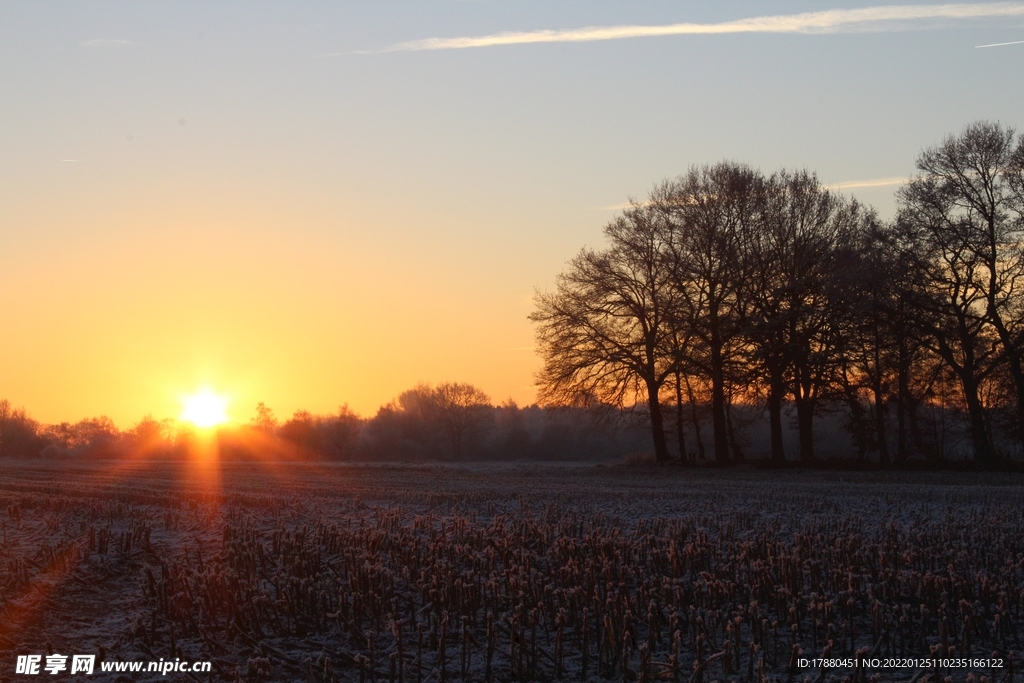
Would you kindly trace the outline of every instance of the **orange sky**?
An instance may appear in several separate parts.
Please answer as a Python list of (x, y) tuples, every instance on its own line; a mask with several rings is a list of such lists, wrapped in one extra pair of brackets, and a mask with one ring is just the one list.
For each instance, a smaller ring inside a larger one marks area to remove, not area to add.
[[(171, 193), (184, 199), (169, 204), (151, 196), (132, 209), (81, 194), (72, 201), (31, 203), (35, 210), (14, 217), (33, 238), (16, 245), (20, 258), (4, 264), (0, 286), (18, 294), (5, 303), (7, 320), (14, 323), (0, 339), (0, 356), (18, 361), (3, 363), (2, 377), (7, 396), (43, 422), (74, 420), (97, 413), (109, 414), (120, 426), (130, 425), (146, 412), (162, 418), (180, 413), (179, 397), (204, 385), (232, 397), (228, 412), (237, 420), (249, 419), (257, 402), (264, 401), (285, 418), (298, 408), (330, 413), (343, 403), (366, 415), (416, 382), (471, 381), (499, 400), (533, 401), (531, 379), (536, 363), (529, 324), (530, 290), (502, 288), (503, 256), (469, 243), (423, 260), (424, 244), (392, 244), (366, 236), (387, 231), (387, 223), (421, 220), (413, 216), (393, 216), (374, 226), (374, 218), (339, 208), (319, 214), (309, 201), (262, 196), (257, 208), (230, 201), (231, 210), (208, 205), (179, 185)], [(72, 196), (75, 183), (90, 184), (86, 166), (60, 168)], [(73, 235), (62, 230), (67, 223), (76, 225)]]
[[(979, 118), (1020, 124), (1024, 90), (1018, 87), (1020, 46), (974, 49), (977, 45), (1016, 40), (1014, 26), (987, 9), (971, 19), (880, 21), (885, 12), (863, 11), (813, 35), (800, 28), (808, 18), (758, 20), (765, 32), (735, 33), (736, 19), (821, 10), (816, 2), (665, 3), (226, 3), (11, 2), (0, 6), (0, 395), (46, 424), (106, 414), (125, 428), (144, 416), (177, 417), (181, 396), (205, 387), (230, 396), (230, 417), (247, 422), (260, 400), (285, 419), (298, 408), (326, 414), (346, 403), (365, 416), (420, 381), (474, 383), (496, 400), (534, 401), (531, 312), (534, 289), (547, 289), (581, 246), (601, 244), (601, 229), (622, 203), (692, 165), (735, 159), (764, 169), (809, 168), (891, 215), (894, 181), (911, 174), (918, 151)], [(593, 40), (575, 28), (625, 25), (629, 39)], [(430, 39), (480, 35), (479, 48), (453, 49)], [(696, 35), (688, 22), (715, 25), (715, 35)], [(637, 27), (677, 25), (676, 36)], [(507, 46), (505, 32), (525, 32)]]

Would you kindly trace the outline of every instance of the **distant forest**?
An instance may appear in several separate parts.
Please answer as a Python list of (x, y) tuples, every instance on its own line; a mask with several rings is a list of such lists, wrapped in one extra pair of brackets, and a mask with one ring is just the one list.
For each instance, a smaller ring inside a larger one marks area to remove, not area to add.
[[(977, 122), (919, 155), (916, 175), (897, 191), (897, 216), (884, 222), (874, 210), (823, 185), (813, 172), (781, 170), (769, 176), (736, 161), (701, 167), (656, 186), (645, 201), (634, 201), (604, 228), (607, 247), (582, 250), (558, 277), (554, 291), (537, 293), (533, 315), (543, 368), (537, 376), (538, 406), (494, 405), (483, 392), (467, 383), (413, 387), (366, 420), (346, 408), (325, 417), (301, 411), (282, 423), (261, 403), (249, 424), (217, 430), (218, 447), (222, 458), (293, 458), (355, 461), (478, 460), (651, 460), (726, 465), (754, 459), (773, 466), (843, 461), (859, 464), (940, 466), (954, 461), (982, 468), (1019, 467), (1024, 458), (1024, 138), (999, 123)], [(199, 435), (174, 421), (146, 419), (124, 432), (106, 418), (44, 426), (0, 400), (0, 457), (184, 457)]]
[[(272, 410), (260, 402), (248, 424), (223, 426), (212, 432), (219, 458), (231, 460), (314, 460), (360, 462), (429, 461), (544, 461), (571, 460), (608, 461), (630, 456), (641, 460), (643, 451), (649, 451), (649, 433), (637, 416), (604, 405), (589, 408), (518, 406), (511, 401), (496, 407), (482, 391), (468, 384), (447, 383), (432, 387), (423, 384), (400, 394), (368, 420), (343, 407), (334, 415), (316, 415), (300, 410), (287, 420), (278, 420)], [(158, 421), (147, 416), (130, 429), (121, 430), (107, 417), (43, 426), (4, 399), (0, 403), (0, 458), (126, 458), (185, 459), (208, 437), (189, 424), (169, 419)]]

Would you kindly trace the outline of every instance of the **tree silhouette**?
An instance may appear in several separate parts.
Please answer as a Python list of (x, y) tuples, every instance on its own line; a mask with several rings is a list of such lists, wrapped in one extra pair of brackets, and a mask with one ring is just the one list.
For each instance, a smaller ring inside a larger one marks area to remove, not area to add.
[(674, 305), (671, 262), (666, 258), (665, 240), (669, 237), (662, 211), (635, 202), (603, 230), (611, 245), (603, 251), (582, 250), (570, 263), (566, 271), (559, 275), (555, 292), (535, 295), (536, 310), (529, 318), (537, 324), (537, 345), (544, 364), (538, 378), (540, 402), (573, 404), (594, 399), (620, 405), (639, 402), (647, 407), (656, 459), (661, 463), (669, 460), (660, 394), (675, 367), (676, 359), (672, 356), (673, 330), (669, 315)]
[(814, 460), (813, 419), (819, 401), (835, 377), (838, 347), (840, 342), (836, 289), (842, 269), (847, 266), (857, 234), (869, 216), (856, 202), (850, 202), (823, 188), (814, 174), (804, 171), (794, 173), (782, 171), (770, 177), (758, 218), (748, 239), (744, 241), (746, 263), (743, 298), (747, 307), (746, 318), (751, 361), (766, 381), (773, 461), (784, 461), (781, 412), (786, 394), (791, 395), (796, 409), (801, 461)]
[[(691, 373), (703, 374), (710, 384), (713, 442), (716, 460), (723, 463), (729, 460), (726, 400), (729, 371), (741, 349), (739, 334), (743, 323), (741, 290), (745, 277), (744, 262), (741, 258), (742, 242), (752, 230), (763, 183), (761, 175), (742, 164), (724, 162), (714, 166), (691, 169), (688, 174), (657, 189), (649, 202), (668, 216), (666, 247), (671, 257), (672, 297), (673, 308), (668, 312), (675, 332), (674, 339), (693, 340), (687, 344), (678, 344), (679, 364)], [(681, 388), (677, 379), (677, 406), (681, 401)]]
[(250, 421), (250, 425), (266, 433), (270, 434), (275, 432), (278, 426), (278, 421), (275, 416), (273, 410), (266, 406), (263, 402), (259, 402), (256, 407), (255, 411), (255, 415)]
[[(920, 174), (899, 193), (901, 222), (928, 291), (918, 298), (923, 310), (930, 312), (931, 331), (936, 351), (960, 379), (971, 427), (971, 435), (976, 457), (991, 464), (996, 458), (979, 392), (981, 382), (994, 371), (996, 362), (1005, 363), (1015, 391), (1018, 439), (1024, 422), (1024, 255), (1024, 194), (1020, 180), (1024, 163), (1024, 141), (1014, 146), (1015, 131), (991, 122), (979, 122), (921, 154), (916, 162)], [(1001, 355), (993, 359), (993, 340), (997, 343)]]
[(440, 422), (447, 437), (451, 455), (456, 460), (461, 460), (465, 455), (464, 450), (467, 441), (484, 428), (489, 418), (493, 420), (489, 397), (481, 390), (474, 386), (464, 383), (444, 383), (437, 386), (433, 392), (434, 410), (437, 418)]

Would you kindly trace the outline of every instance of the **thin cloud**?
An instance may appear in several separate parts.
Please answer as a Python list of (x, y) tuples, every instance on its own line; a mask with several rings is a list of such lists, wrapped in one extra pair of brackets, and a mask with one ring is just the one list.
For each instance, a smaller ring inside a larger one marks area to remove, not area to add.
[(79, 163), (83, 161), (79, 159), (62, 159), (62, 162)]
[(506, 32), (488, 35), (447, 38), (436, 37), (399, 43), (386, 48), (380, 52), (442, 50), (539, 43), (584, 42), (658, 36), (751, 33), (835, 33), (861, 31), (888, 31), (905, 29), (907, 23), (931, 20), (961, 20), (1024, 16), (1024, 2), (997, 2), (973, 4), (901, 5), (880, 6), (851, 9), (836, 9), (788, 15), (763, 16), (709, 24), (683, 23), (664, 25), (628, 25), (520, 32)]
[(645, 205), (647, 202), (641, 202), (627, 201), (621, 203), (597, 207), (596, 210), (605, 211), (618, 211), (626, 209), (636, 205)]
[(120, 47), (134, 44), (130, 41), (121, 39), (104, 39), (96, 38), (93, 39), (82, 41), (79, 44), (86, 47)]
[(1024, 40), (1019, 41), (1015, 41), (999, 43), (992, 44), (980, 45), (974, 47), (978, 49), (987, 48), (1010, 45), (1024, 44)]
[(836, 189), (846, 189), (865, 188), (882, 187), (897, 186), (905, 184), (910, 181), (908, 177), (891, 177), (885, 178), (862, 180), (845, 181), (828, 186)]

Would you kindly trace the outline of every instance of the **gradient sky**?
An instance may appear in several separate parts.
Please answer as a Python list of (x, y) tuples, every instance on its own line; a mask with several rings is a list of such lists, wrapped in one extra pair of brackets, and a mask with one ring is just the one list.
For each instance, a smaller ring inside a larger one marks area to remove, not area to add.
[(533, 402), (533, 331), (527, 319), (535, 288), (548, 289), (565, 263), (584, 245), (601, 245), (601, 229), (620, 204), (693, 165), (734, 158), (765, 170), (805, 167), (892, 216), (894, 183), (912, 173), (915, 155), (978, 118), (1024, 127), (1024, 18), (1024, 2), (948, 5), (797, 2), (496, 2), (5, 2), (0, 6), (0, 395), (46, 423), (106, 414), (126, 428), (143, 416), (177, 417), (181, 396), (204, 386), (231, 396), (230, 415), (244, 422), (262, 400), (284, 418), (297, 409), (331, 413), (344, 402), (365, 415), (417, 382), (466, 381), (483, 388), (495, 401)]

